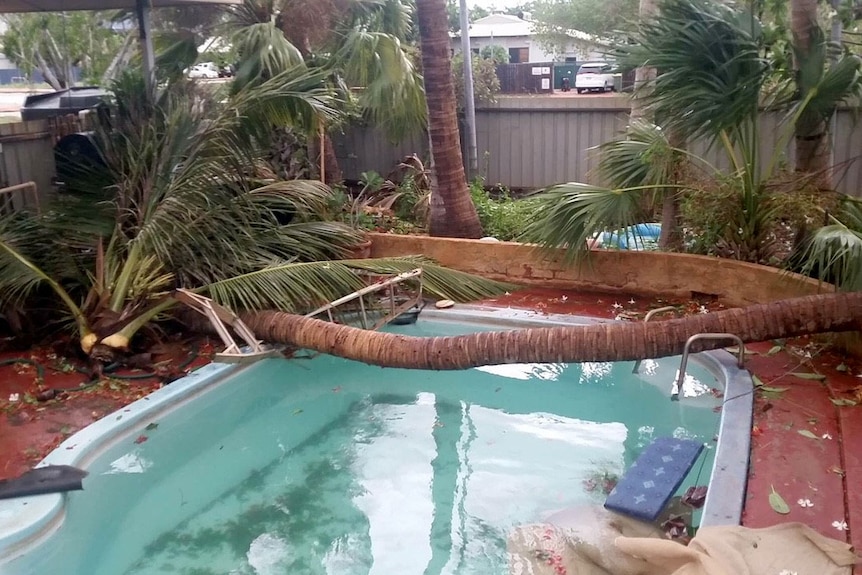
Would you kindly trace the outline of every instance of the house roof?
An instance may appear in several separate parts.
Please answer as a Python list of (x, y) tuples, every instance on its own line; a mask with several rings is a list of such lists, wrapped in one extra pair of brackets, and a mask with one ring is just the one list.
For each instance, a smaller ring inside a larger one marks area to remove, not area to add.
[[(530, 37), (535, 33), (535, 22), (524, 20), (516, 16), (504, 14), (493, 14), (486, 17), (478, 19), (471, 24), (469, 32), (470, 38)], [(610, 41), (601, 39), (579, 30), (570, 29), (564, 31), (565, 35), (577, 41), (587, 42), (598, 45), (606, 46), (610, 45)], [(453, 37), (460, 37), (460, 33), (455, 33)]]

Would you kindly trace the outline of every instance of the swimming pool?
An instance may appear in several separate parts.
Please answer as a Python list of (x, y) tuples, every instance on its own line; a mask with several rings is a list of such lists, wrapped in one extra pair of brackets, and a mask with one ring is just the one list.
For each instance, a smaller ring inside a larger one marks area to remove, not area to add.
[[(1, 574), (62, 573), (66, 575), (205, 574), (267, 575), (271, 573), (504, 573), (506, 531), (567, 508), (603, 503), (603, 480), (620, 475), (653, 437), (671, 435), (696, 438), (712, 446), (683, 486), (708, 480), (717, 451), (734, 451), (724, 431), (717, 450), (714, 438), (727, 419), (714, 410), (723, 402), (711, 393), (721, 362), (689, 368), (688, 397), (671, 403), (669, 391), (679, 360), (645, 361), (638, 376), (631, 375), (632, 364), (530, 365), (495, 366), (460, 372), (425, 372), (376, 368), (323, 355), (310, 360), (265, 360), (248, 367), (221, 369), (207, 389), (171, 412), (136, 412), (137, 405), (106, 418), (104, 425), (136, 419), (107, 445), (77, 433), (58, 450), (60, 457), (92, 440), (85, 491), (67, 494), (62, 528), (36, 545), (27, 543), (6, 534), (20, 555), (0, 566)], [(447, 335), (495, 327), (484, 324), (433, 321), (427, 312), (417, 325), (392, 328), (411, 335)], [(35, 507), (58, 496), (46, 496), (0, 505), (0, 543), (4, 513), (25, 503)], [(712, 491), (718, 482), (713, 478), (706, 516), (720, 516)], [(185, 383), (175, 383), (161, 391), (182, 395)], [(732, 466), (720, 453), (717, 471)]]

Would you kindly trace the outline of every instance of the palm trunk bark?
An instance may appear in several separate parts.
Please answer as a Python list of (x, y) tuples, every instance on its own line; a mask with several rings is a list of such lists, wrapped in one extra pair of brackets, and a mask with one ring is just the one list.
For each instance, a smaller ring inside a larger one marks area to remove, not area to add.
[(450, 41), (448, 32), (445, 0), (417, 0), (417, 18), (420, 37), (424, 83), (428, 110), (428, 124), (436, 185), (432, 189), (429, 233), (433, 236), (479, 238), (484, 234), (468, 188), (461, 151), (456, 112), (456, 103), (451, 68)]
[[(822, 189), (830, 189), (832, 184), (831, 171), (831, 144), (828, 132), (829, 128), (828, 123), (820, 118), (811, 118), (797, 123), (795, 138), (796, 171), (813, 175), (815, 184)], [(818, 26), (818, 0), (791, 0), (791, 24), (794, 47), (800, 56), (798, 61), (794, 63), (797, 70), (804, 61), (810, 57), (813, 30)]]
[[(689, 336), (701, 333), (734, 333), (748, 343), (819, 333), (857, 330), (862, 326), (862, 292), (815, 295), (660, 322), (612, 322), (583, 326), (542, 328), (469, 334), (464, 336), (422, 338), (369, 331), (275, 311), (244, 314), (241, 319), (263, 340), (291, 345), (385, 367), (439, 370), (454, 370), (494, 364), (600, 361), (622, 361), (680, 355)], [(698, 351), (726, 346), (727, 342), (703, 341), (693, 351)]]

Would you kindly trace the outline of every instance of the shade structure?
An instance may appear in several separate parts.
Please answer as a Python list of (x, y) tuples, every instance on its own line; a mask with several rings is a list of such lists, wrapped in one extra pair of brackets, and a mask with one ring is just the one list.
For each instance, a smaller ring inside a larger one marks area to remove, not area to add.
[[(137, 0), (1, 0), (0, 5), (0, 13), (10, 13), (39, 12), (43, 11), (56, 12), (82, 10), (98, 10), (131, 9), (136, 8)], [(233, 4), (240, 4), (242, 0), (152, 0), (148, 3), (152, 8), (218, 4), (228, 5)]]
[(223, 5), (240, 4), (243, 0), (0, 0), (0, 13), (55, 12), (86, 10), (134, 9), (139, 23), (139, 35), (143, 54), (144, 72), (145, 81), (150, 92), (154, 89), (155, 67), (150, 25), (149, 10), (153, 8), (166, 7), (175, 7), (218, 4)]

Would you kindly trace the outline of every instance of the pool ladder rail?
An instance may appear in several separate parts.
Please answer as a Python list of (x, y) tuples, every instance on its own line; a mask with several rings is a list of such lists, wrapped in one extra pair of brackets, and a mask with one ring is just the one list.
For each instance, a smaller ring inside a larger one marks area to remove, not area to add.
[[(173, 296), (179, 301), (205, 316), (213, 326), (225, 345), (225, 351), (214, 355), (214, 360), (225, 363), (250, 363), (264, 358), (278, 356), (278, 350), (264, 345), (261, 341), (257, 340), (250, 328), (231, 310), (205, 297), (185, 289), (178, 288)], [(246, 349), (241, 348), (233, 338), (230, 332), (225, 324), (229, 325), (247, 344)]]
[[(363, 329), (377, 330), (389, 323), (401, 323), (398, 318), (403, 318), (405, 324), (408, 316), (412, 316), (413, 322), (424, 306), (422, 277), (423, 271), (420, 267), (412, 270), (387, 277), (322, 306), (303, 317), (314, 318), (326, 312), (328, 321), (335, 322), (333, 310), (345, 304), (358, 300), (360, 311), (359, 321)], [(388, 309), (384, 313), (382, 317), (371, 323), (364, 296), (383, 290), (387, 290)], [(395, 286), (410, 280), (419, 280), (418, 293), (400, 305), (396, 303)]]
[[(744, 343), (738, 335), (729, 333), (700, 333), (689, 337), (684, 346), (680, 367), (671, 389), (671, 401), (678, 401), (685, 377), (687, 364), (691, 346), (694, 342), (702, 340), (733, 340), (737, 345), (737, 364), (740, 369), (744, 368), (745, 354), (745, 350)], [(644, 322), (648, 321), (657, 314), (677, 310), (672, 306), (663, 307), (651, 310), (645, 316)], [(632, 373), (638, 374), (641, 364), (643, 360), (636, 360)]]

